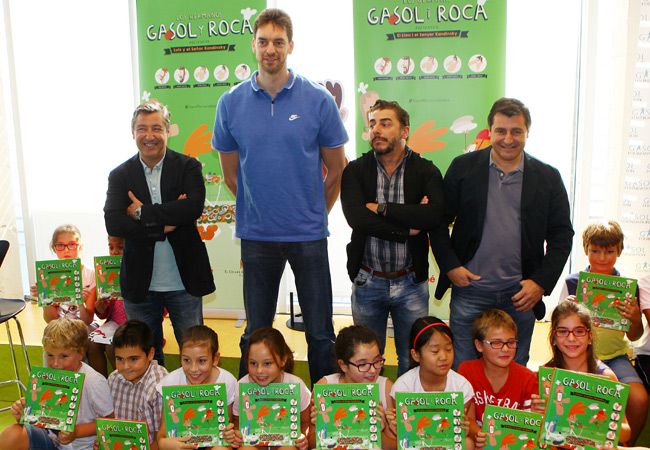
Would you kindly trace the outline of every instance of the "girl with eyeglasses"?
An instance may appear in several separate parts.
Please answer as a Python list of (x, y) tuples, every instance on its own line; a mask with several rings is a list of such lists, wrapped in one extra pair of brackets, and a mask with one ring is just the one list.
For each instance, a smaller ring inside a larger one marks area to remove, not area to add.
[[(411, 369), (397, 379), (390, 393), (394, 405), (396, 392), (463, 392), (465, 410), (463, 427), (467, 430), (466, 450), (473, 450), (475, 441), (479, 428), (476, 422), (474, 394), (474, 390), (466, 378), (452, 370), (454, 355), (452, 332), (448, 325), (438, 318), (431, 316), (426, 316), (416, 320), (411, 327), (410, 338), (411, 348), (410, 352), (411, 362)], [(395, 407), (391, 407), (386, 413), (388, 424), (391, 432), (396, 436), (397, 420)]]
[[(545, 364), (546, 367), (551, 367), (598, 375), (609, 378), (614, 381), (618, 381), (614, 372), (594, 355), (592, 331), (592, 323), (589, 311), (582, 305), (575, 302), (571, 295), (567, 300), (560, 302), (553, 312), (551, 318), (551, 328), (549, 334), (549, 340), (552, 351), (552, 359)], [(626, 418), (624, 417), (619, 438), (622, 442), (626, 442), (631, 436), (631, 430)], [(535, 401), (540, 397), (535, 395)]]
[[(82, 291), (84, 303), (80, 305), (60, 306), (56, 304), (43, 307), (43, 314), (44, 320), (48, 323), (53, 320), (62, 317), (66, 317), (70, 319), (81, 319), (88, 325), (92, 324), (94, 316), (96, 297), (95, 273), (92, 267), (88, 267), (82, 264), (82, 283), (83, 287)], [(51, 250), (55, 253), (58, 259), (77, 259), (82, 249), (80, 230), (74, 225), (70, 224), (65, 224), (56, 228), (53, 233), (50, 245)], [(37, 297), (37, 292), (36, 283), (30, 288), (32, 297)], [(37, 283), (42, 281), (37, 278)]]
[(501, 310), (491, 309), (480, 314), (473, 323), (473, 333), (474, 345), (481, 358), (462, 362), (458, 368), (458, 373), (467, 378), (474, 389), (477, 421), (481, 426), (486, 405), (495, 405), (513, 409), (530, 410), (532, 395), (538, 391), (537, 375), (530, 370), (514, 361), (517, 345), (517, 326), (509, 314)]
[[(324, 377), (316, 383), (319, 384), (360, 383), (366, 384), (375, 382), (378, 386), (381, 405), (377, 409), (381, 418), (382, 428), (382, 446), (384, 450), (396, 448), (395, 436), (387, 431), (384, 411), (395, 405), (389, 394), (393, 385), (392, 381), (380, 374), (385, 362), (384, 358), (380, 350), (379, 340), (375, 333), (365, 326), (353, 325), (340, 330), (337, 336), (335, 344), (335, 355), (338, 372)], [(311, 425), (308, 436), (311, 449), (316, 447), (315, 424), (316, 411), (312, 397)]]

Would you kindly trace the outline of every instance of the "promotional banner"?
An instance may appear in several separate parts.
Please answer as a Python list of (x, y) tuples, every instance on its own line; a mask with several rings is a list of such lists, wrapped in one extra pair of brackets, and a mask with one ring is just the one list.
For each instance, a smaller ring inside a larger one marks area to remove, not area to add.
[[(354, 0), (355, 81), (356, 87), (356, 148), (359, 155), (369, 150), (367, 112), (378, 98), (397, 101), (410, 114), (410, 136), (407, 143), (412, 149), (433, 162), (444, 174), (452, 159), (466, 152), (482, 149), (489, 146), (489, 133), (487, 129), (487, 115), (493, 102), (505, 94), (505, 79), (506, 0)], [(432, 312), (440, 317), (448, 317), (448, 302), (432, 301)], [(437, 278), (437, 273), (430, 277), (431, 299)], [(437, 272), (435, 260), (430, 257), (432, 272)]]
[(180, 0), (136, 0), (139, 81), (141, 101), (154, 98), (167, 105), (171, 113), (172, 124), (169, 148), (196, 158), (202, 163), (207, 193), (204, 212), (199, 221), (199, 229), (208, 249), (217, 291), (204, 299), (205, 310), (232, 310), (235, 316), (243, 315), (242, 278), (239, 241), (234, 236), (234, 198), (225, 185), (217, 154), (211, 150), (211, 139), (216, 105), (221, 95), (235, 85), (248, 78), (257, 66), (251, 48), (252, 28), (256, 15), (265, 8), (265, 0), (195, 0), (191, 2)]

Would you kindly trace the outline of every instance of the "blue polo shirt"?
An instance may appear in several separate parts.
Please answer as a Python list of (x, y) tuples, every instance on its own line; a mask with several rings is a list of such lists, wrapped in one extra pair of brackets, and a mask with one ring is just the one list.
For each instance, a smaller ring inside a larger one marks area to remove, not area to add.
[(295, 242), (319, 240), (328, 236), (327, 215), (320, 148), (336, 148), (347, 142), (348, 137), (333, 98), (323, 87), (289, 71), (290, 79), (274, 99), (256, 83), (257, 72), (222, 96), (218, 103), (212, 142), (213, 148), (225, 153), (239, 151), (239, 159), (236, 213), (236, 235), (242, 239), (283, 242)]

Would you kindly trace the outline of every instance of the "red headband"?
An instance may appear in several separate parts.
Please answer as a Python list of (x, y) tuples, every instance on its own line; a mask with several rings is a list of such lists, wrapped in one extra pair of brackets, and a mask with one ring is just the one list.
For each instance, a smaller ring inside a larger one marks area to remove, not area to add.
[(413, 341), (413, 344), (412, 349), (415, 350), (415, 346), (418, 339), (421, 335), (423, 332), (432, 327), (441, 325), (445, 327), (449, 328), (447, 324), (443, 322), (436, 322), (429, 324), (422, 328), (417, 334)]

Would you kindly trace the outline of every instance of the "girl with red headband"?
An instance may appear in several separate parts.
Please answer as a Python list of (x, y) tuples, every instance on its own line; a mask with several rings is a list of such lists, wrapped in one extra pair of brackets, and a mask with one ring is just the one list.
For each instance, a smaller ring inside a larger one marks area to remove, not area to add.
[[(411, 348), (410, 353), (411, 369), (397, 379), (390, 393), (394, 401), (396, 392), (462, 392), (464, 397), (465, 411), (465, 425), (467, 431), (466, 450), (474, 449), (474, 440), (479, 429), (475, 419), (474, 391), (470, 383), (462, 376), (451, 369), (454, 360), (453, 339), (452, 331), (446, 323), (436, 317), (428, 316), (416, 320), (412, 326), (410, 336)], [(396, 434), (396, 417), (395, 408), (391, 408), (386, 414), (391, 431)]]

